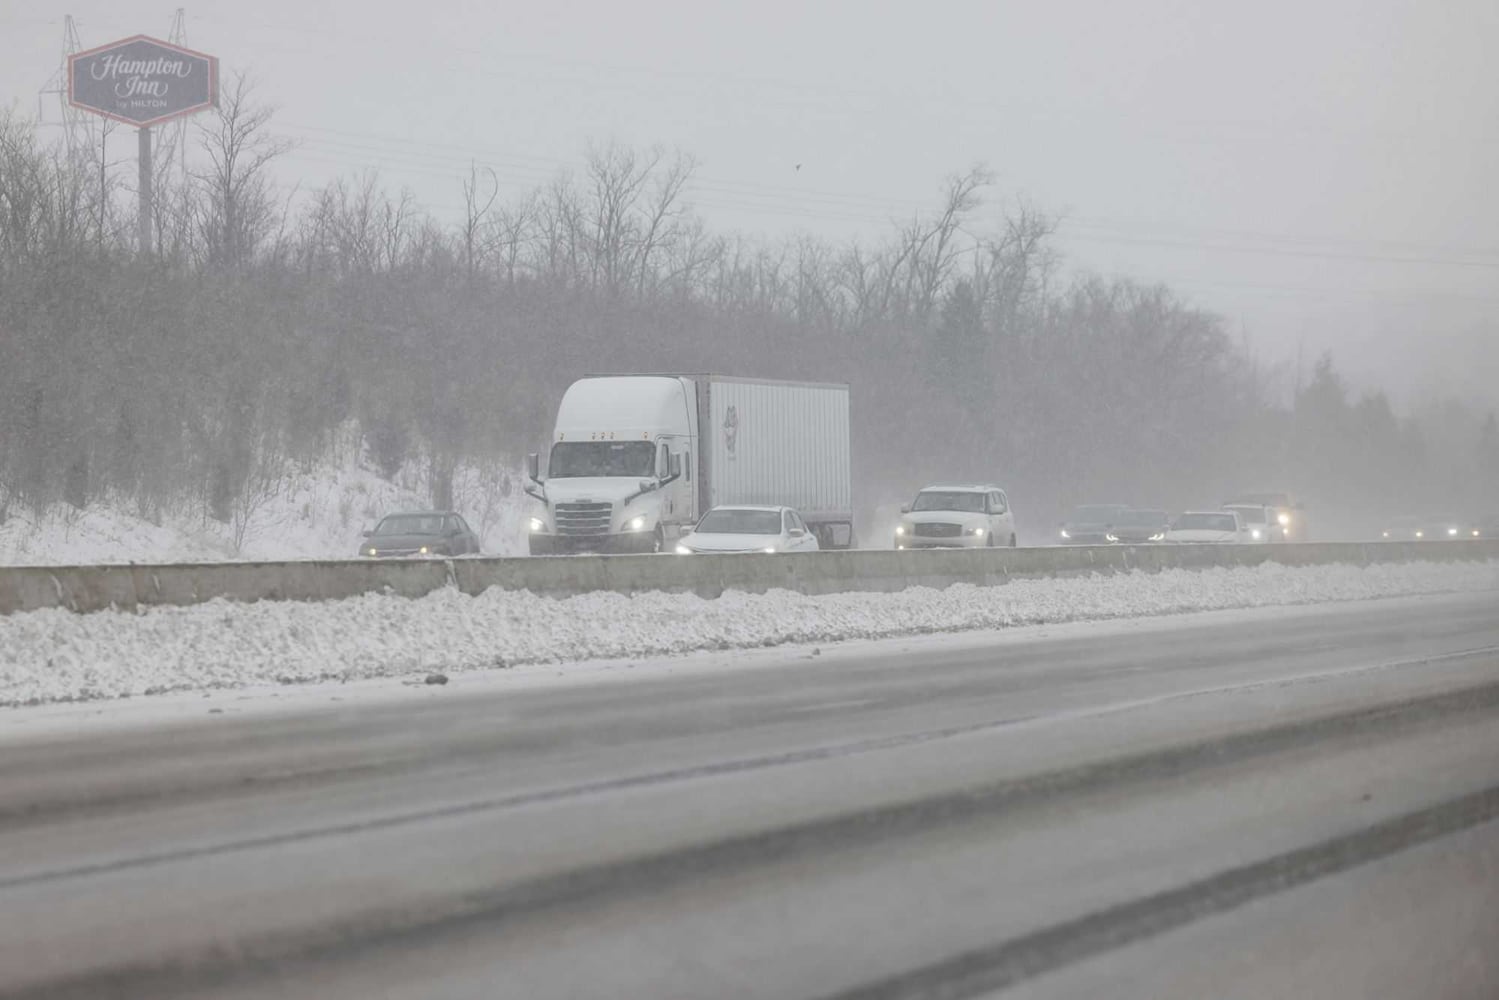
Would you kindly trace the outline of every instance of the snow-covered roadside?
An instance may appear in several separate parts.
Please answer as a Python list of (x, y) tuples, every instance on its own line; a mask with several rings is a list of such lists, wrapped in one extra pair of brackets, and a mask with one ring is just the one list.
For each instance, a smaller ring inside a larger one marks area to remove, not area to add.
[[(184, 500), (145, 512), (137, 502), (111, 497), (96, 498), (80, 511), (58, 501), (38, 513), (14, 504), (0, 519), (0, 565), (73, 565), (350, 558), (358, 551), (362, 529), (373, 527), (385, 513), (432, 507), (431, 469), (420, 456), (407, 461), (391, 480), (377, 473), (355, 424), (341, 431), (338, 444), (324, 460), (302, 468), (287, 461), (283, 475), (264, 488), (262, 494), (238, 506), (228, 524), (211, 520), (200, 504)], [(522, 492), (519, 470), (498, 462), (485, 465), (459, 464), (453, 474), (453, 502), (480, 537), (484, 553), (516, 556), (526, 551), (525, 524), (533, 503)]]
[(807, 596), (781, 591), (758, 595), (731, 592), (713, 601), (685, 595), (596, 593), (561, 599), (494, 590), (472, 598), (448, 589), (416, 600), (376, 595), (323, 603), (266, 602), (244, 605), (219, 600), (191, 607), (78, 615), (54, 609), (0, 618), (0, 706), (266, 684), (395, 676), (426, 671), (456, 672), (534, 663), (605, 659), (1041, 624), (1438, 593), (1499, 591), (1499, 562), (1259, 567), (1016, 580), (999, 587), (914, 588), (894, 594), (859, 593)]

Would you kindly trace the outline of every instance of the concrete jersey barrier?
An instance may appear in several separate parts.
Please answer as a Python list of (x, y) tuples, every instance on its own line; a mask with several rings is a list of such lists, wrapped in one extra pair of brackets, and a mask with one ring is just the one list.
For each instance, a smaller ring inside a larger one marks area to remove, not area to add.
[(1269, 562), (1293, 566), (1336, 563), (1356, 564), (1415, 561), (1478, 561), (1499, 558), (1499, 540), (1249, 545), (1124, 545), (971, 550), (834, 551), (808, 554), (655, 556), (645, 555), (407, 560), (291, 561), (287, 562), (29, 567), (0, 567), (0, 614), (56, 608), (79, 612), (199, 603), (218, 598), (245, 602), (263, 600), (321, 601), (377, 593), (416, 597), (450, 585), (470, 595), (495, 587), (560, 597), (591, 592), (681, 592), (713, 599), (727, 590), (758, 592), (779, 588), (809, 594), (851, 591), (895, 591), (914, 586), (945, 587), (955, 583), (995, 585), (1016, 577), (1248, 566)]

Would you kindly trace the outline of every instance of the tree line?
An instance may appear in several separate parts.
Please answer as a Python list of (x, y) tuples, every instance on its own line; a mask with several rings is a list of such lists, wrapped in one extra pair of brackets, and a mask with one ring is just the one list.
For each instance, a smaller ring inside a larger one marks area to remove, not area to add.
[(388, 474), (414, 456), (431, 463), (434, 504), (450, 501), (452, 470), (459, 462), (513, 460), (545, 439), (561, 389), (583, 372), (681, 370), (848, 382), (853, 389), (856, 495), (865, 506), (898, 501), (929, 479), (976, 479), (1004, 483), (1034, 529), (1072, 502), (1214, 503), (1238, 489), (1292, 489), (1314, 506), (1387, 513), (1434, 504), (1477, 510), (1499, 490), (1499, 437), (1494, 418), (1449, 399), (1400, 415), (1381, 392), (1353, 393), (1327, 357), (1287, 391), (1287, 373), (1259, 365), (1216, 317), (1162, 287), (1092, 276), (1065, 278), (1053, 239), (1058, 219), (1026, 206), (994, 207), (992, 174), (978, 167), (948, 178), (931, 205), (871, 245), (800, 237), (769, 245), (710, 230), (689, 204), (694, 162), (683, 154), (611, 144), (590, 149), (582, 166), (518, 200), (500, 202), (494, 178), (478, 165), (456, 180), (465, 210), (445, 225), (371, 174), (346, 177), (296, 200), (272, 179), (275, 161), (287, 148), (244, 76), (225, 83), (220, 107), (195, 126), (201, 169), (159, 176), (148, 253), (135, 246), (131, 212), (93, 154), (69, 157), (14, 114), (0, 116), (0, 507), (115, 500), (148, 515), (185, 502), (228, 524), (272, 469), (324, 460), (346, 426), (359, 427), (369, 459)]

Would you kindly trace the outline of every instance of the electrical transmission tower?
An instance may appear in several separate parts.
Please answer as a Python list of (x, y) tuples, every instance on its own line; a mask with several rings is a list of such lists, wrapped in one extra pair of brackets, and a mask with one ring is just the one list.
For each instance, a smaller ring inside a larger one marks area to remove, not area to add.
[(74, 161), (90, 159), (99, 139), (94, 129), (104, 129), (104, 121), (74, 108), (69, 102), (68, 79), (68, 58), (82, 49), (73, 15), (65, 15), (62, 52), (59, 67), (38, 92), (38, 125), (61, 128), (68, 157)]
[[(186, 177), (187, 123), (184, 118), (179, 118), (169, 124), (153, 128), (153, 139), (152, 162), (158, 165), (157, 172), (160, 180), (166, 180), (173, 170), (177, 170), (182, 177)], [(183, 7), (175, 10), (167, 42), (186, 48), (185, 13)]]

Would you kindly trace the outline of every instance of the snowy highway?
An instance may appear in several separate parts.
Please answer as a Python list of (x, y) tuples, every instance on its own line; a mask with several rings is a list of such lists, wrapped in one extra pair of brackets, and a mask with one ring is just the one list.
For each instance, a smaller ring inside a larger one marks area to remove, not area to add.
[(350, 684), (281, 699), (252, 695), (16, 710), (0, 734), (0, 997), (963, 997), (1449, 997), (1499, 995), (1499, 595), (1490, 591), (915, 637), (696, 655), (573, 671), (460, 676), (444, 687)]

